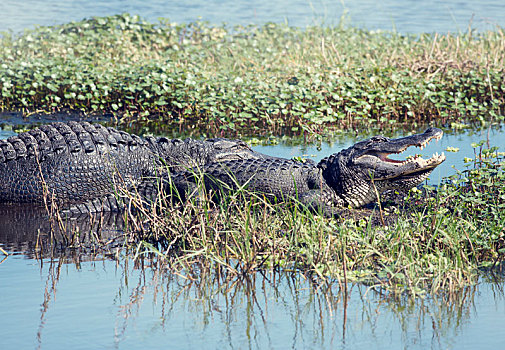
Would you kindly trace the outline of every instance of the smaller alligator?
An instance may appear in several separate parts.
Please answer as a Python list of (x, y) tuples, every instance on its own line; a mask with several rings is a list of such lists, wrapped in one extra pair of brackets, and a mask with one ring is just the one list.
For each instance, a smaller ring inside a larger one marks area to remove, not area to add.
[(190, 139), (181, 140), (162, 137), (149, 137), (143, 138), (112, 128), (86, 122), (57, 122), (40, 127), (0, 141), (0, 203), (32, 203), (43, 204), (49, 201), (58, 204), (60, 208), (73, 207), (82, 212), (92, 212), (118, 209), (114, 196), (118, 187), (130, 190), (166, 171), (176, 172), (210, 163), (236, 159), (261, 158), (266, 156), (253, 151), (244, 141), (215, 138), (202, 141)]
[[(391, 139), (381, 136), (376, 136), (325, 158), (316, 164), (278, 158), (232, 160), (204, 165), (203, 170), (204, 182), (207, 189), (215, 191), (234, 191), (241, 185), (253, 192), (259, 192), (279, 201), (294, 198), (308, 207), (327, 216), (331, 216), (338, 212), (337, 208), (342, 207), (359, 208), (376, 200), (378, 195), (388, 190), (409, 190), (424, 181), (434, 169), (445, 160), (445, 154), (436, 154), (425, 160), (418, 155), (403, 161), (387, 158), (391, 154), (401, 153), (411, 146), (423, 147), (432, 139), (440, 139), (444, 133), (439, 129), (431, 127), (423, 133), (396, 139)], [(199, 180), (198, 170), (189, 170), (173, 176), (174, 183), (183, 198), (189, 193), (197, 190), (196, 185)]]

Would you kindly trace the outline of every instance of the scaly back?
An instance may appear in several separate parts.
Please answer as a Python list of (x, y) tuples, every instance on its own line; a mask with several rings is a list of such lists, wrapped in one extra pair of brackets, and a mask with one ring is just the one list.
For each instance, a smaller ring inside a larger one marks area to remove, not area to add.
[(43, 203), (45, 197), (69, 203), (76, 203), (100, 197), (112, 192), (113, 186), (123, 182), (128, 187), (137, 183), (147, 174), (154, 173), (155, 157), (144, 140), (137, 136), (99, 125), (85, 122), (70, 122), (68, 123), (54, 123), (40, 127), (0, 141), (0, 202), (28, 202)]

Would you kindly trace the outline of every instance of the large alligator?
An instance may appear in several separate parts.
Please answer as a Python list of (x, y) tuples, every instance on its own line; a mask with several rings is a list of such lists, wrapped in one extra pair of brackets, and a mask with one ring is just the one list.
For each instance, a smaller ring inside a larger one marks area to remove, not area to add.
[[(432, 139), (440, 139), (444, 133), (438, 128), (430, 128), (423, 133), (396, 139), (391, 139), (381, 136), (372, 137), (368, 140), (357, 143), (351, 147), (325, 158), (318, 163), (306, 163), (285, 159), (253, 159), (233, 160), (205, 165), (203, 169), (204, 182), (207, 189), (215, 191), (231, 191), (243, 186), (253, 192), (259, 192), (277, 200), (293, 198), (310, 208), (329, 216), (333, 215), (338, 207), (347, 207), (358, 208), (372, 202), (382, 193), (388, 190), (409, 190), (424, 181), (434, 169), (445, 160), (445, 154), (436, 154), (426, 160), (417, 155), (403, 161), (387, 158), (391, 154), (404, 152), (410, 145), (422, 148)], [(196, 184), (199, 180), (198, 170), (188, 170), (173, 177), (173, 181), (183, 197), (191, 192), (198, 191)]]
[(40, 127), (0, 141), (0, 203), (55, 203), (65, 207), (72, 207), (81, 212), (92, 212), (104, 210), (114, 210), (117, 205), (114, 194), (118, 187), (131, 189), (169, 169), (173, 172), (181, 171), (188, 168), (225, 160), (252, 158), (264, 158), (262, 154), (252, 151), (246, 143), (240, 140), (210, 139), (202, 141), (189, 139), (183, 140), (160, 137), (150, 137), (142, 138), (110, 127), (84, 122), (57, 122)]

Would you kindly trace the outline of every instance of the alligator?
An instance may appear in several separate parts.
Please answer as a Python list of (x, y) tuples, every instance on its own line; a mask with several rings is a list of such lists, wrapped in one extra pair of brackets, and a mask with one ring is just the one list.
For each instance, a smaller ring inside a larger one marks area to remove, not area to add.
[(118, 185), (129, 190), (163, 172), (177, 172), (205, 164), (235, 159), (264, 158), (262, 154), (255, 152), (243, 141), (218, 138), (200, 141), (191, 139), (170, 139), (163, 137), (141, 137), (98, 124), (72, 121), (48, 124), (0, 141), (0, 203), (28, 203), (47, 204), (48, 200), (63, 207), (72, 207), (81, 212), (92, 212), (117, 209), (118, 203), (113, 197)]
[(198, 169), (190, 169), (175, 175), (172, 179), (182, 198), (187, 200), (191, 195), (198, 196), (198, 189), (196, 185), (202, 178), (206, 189), (215, 193), (234, 191), (243, 186), (250, 192), (258, 192), (278, 202), (294, 198), (310, 209), (328, 216), (332, 216), (339, 212), (338, 208), (360, 208), (376, 200), (379, 195), (389, 190), (407, 191), (423, 182), (437, 166), (445, 160), (445, 155), (436, 153), (429, 160), (416, 156), (403, 160), (390, 159), (388, 155), (401, 153), (411, 146), (423, 148), (432, 139), (439, 140), (443, 134), (441, 129), (430, 127), (423, 133), (395, 139), (390, 139), (383, 136), (376, 136), (361, 142), (323, 159), (318, 163), (303, 163), (298, 161), (278, 158), (254, 159), (238, 159), (205, 165), (200, 173)]

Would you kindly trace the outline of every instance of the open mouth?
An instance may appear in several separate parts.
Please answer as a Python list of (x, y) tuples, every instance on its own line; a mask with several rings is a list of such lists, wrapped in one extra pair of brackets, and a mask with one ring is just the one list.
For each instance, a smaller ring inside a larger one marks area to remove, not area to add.
[[(412, 146), (420, 148), (422, 150), (434, 139), (438, 141), (442, 138), (443, 132), (437, 129), (436, 133), (432, 131), (432, 135), (422, 134), (400, 139), (390, 140), (381, 146), (379, 145), (372, 150), (359, 157), (364, 159), (371, 157), (375, 158), (374, 166), (378, 171), (381, 167), (380, 164), (383, 164), (384, 170), (391, 169), (384, 174), (383, 179), (393, 178), (401, 176), (407, 176), (411, 177), (415, 175), (420, 175), (431, 170), (446, 160), (445, 154), (436, 152), (431, 158), (425, 159), (418, 155), (410, 156), (403, 160), (399, 160), (388, 158), (393, 154), (400, 154)], [(386, 175), (390, 170), (393, 173)], [(380, 163), (376, 163), (378, 159)], [(380, 175), (380, 172), (375, 174)]]
[(446, 157), (444, 153), (440, 154), (436, 153), (432, 155), (432, 157), (428, 159), (424, 159), (419, 155), (410, 156), (403, 160), (390, 159), (388, 155), (395, 154), (399, 154), (403, 152), (410, 147), (414, 146), (420, 148), (421, 151), (428, 145), (430, 141), (434, 139), (437, 141), (441, 139), (444, 133), (438, 133), (420, 142), (416, 143), (407, 144), (399, 149), (395, 152), (374, 152), (374, 155), (378, 157), (381, 161), (389, 163), (393, 163), (401, 165), (410, 163), (414, 163), (418, 164), (421, 168), (425, 168), (429, 167), (436, 166), (444, 161)]

